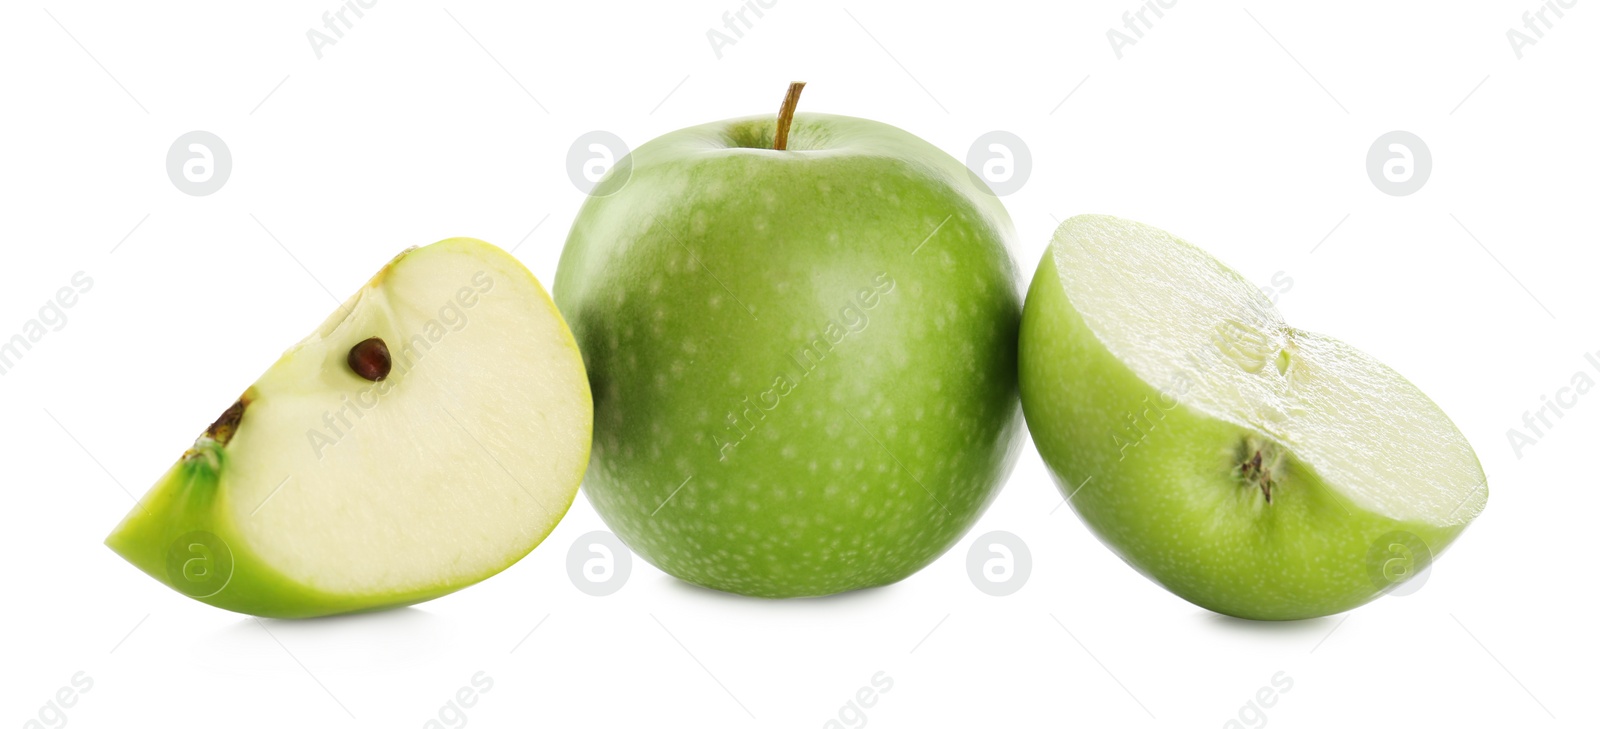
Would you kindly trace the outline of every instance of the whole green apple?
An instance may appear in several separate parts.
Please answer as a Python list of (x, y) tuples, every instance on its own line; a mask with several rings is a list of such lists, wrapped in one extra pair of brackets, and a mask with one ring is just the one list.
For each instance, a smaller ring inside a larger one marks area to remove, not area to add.
[(611, 194), (589, 198), (571, 229), (553, 289), (584, 355), (595, 400), (595, 443), (585, 491), (605, 522), (640, 556), (679, 579), (720, 590), (763, 597), (818, 596), (895, 582), (917, 572), (960, 538), (993, 499), (1015, 460), (1021, 423), (1016, 386), (1016, 341), (1021, 297), (1009, 245), (1014, 233), (1003, 207), (961, 164), (925, 141), (886, 124), (840, 116), (800, 114), (775, 150), (788, 116), (742, 118), (688, 128), (653, 140), (632, 152), (631, 176)]
[(308, 617), (404, 605), (438, 597), (491, 576), (523, 557), (551, 532), (575, 497), (588, 459), (592, 414), (588, 386), (574, 340), (548, 295), (520, 261), (490, 244), (470, 239), (452, 239), (402, 253), (249, 387), (154, 486), (105, 541), (119, 555), (174, 590), (217, 607), (268, 617)]
[(1059, 226), (1028, 293), (1020, 339), (1020, 384), (1026, 419), (1038, 449), (1074, 511), (1125, 561), (1181, 597), (1222, 614), (1255, 619), (1299, 619), (1336, 613), (1361, 605), (1415, 575), (1458, 536), (1487, 503), (1485, 478), (1470, 444), (1443, 412), (1407, 380), (1371, 357), (1332, 338), (1289, 327), (1258, 288), (1202, 251), (1155, 228), (1106, 216), (1080, 216)]

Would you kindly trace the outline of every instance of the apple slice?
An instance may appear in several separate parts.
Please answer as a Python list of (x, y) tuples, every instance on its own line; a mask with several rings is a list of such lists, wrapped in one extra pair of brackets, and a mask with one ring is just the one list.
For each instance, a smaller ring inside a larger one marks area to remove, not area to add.
[(306, 617), (411, 604), (437, 597), (490, 577), (523, 557), (548, 535), (572, 503), (588, 461), (593, 409), (586, 374), (572, 335), (545, 291), (520, 261), (492, 245), (472, 239), (451, 239), (401, 253), (307, 338), (289, 350), (206, 431), (106, 540), (107, 545), (148, 574), (191, 597), (222, 608), (261, 616)]
[(1123, 559), (1179, 596), (1219, 613), (1257, 619), (1293, 619), (1333, 614), (1363, 604), (1427, 566), (1483, 508), (1487, 499), (1486, 481), (1471, 445), (1441, 410), (1403, 377), (1366, 354), (1331, 338), (1289, 327), (1259, 289), (1203, 251), (1155, 228), (1110, 217), (1081, 215), (1060, 225), (1030, 287), (1020, 338), (1020, 384), (1026, 419), (1041, 454), (1077, 514)]

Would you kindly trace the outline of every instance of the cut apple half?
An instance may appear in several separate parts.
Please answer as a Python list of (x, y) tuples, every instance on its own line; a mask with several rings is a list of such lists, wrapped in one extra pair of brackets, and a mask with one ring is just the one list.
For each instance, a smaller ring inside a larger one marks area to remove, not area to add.
[(289, 350), (206, 431), (106, 540), (109, 546), (133, 564), (176, 590), (218, 607), (261, 616), (305, 617), (405, 605), (437, 597), (490, 577), (523, 557), (549, 534), (572, 503), (588, 462), (593, 406), (584, 367), (572, 336), (544, 289), (518, 260), (492, 245), (471, 239), (452, 239), (401, 253), (328, 318), (318, 330)]
[(1039, 448), (1075, 510), (1123, 558), (1182, 597), (1219, 612), (1254, 618), (1294, 618), (1328, 614), (1361, 604), (1424, 569), (1484, 507), (1488, 495), (1484, 476), (1471, 445), (1444, 413), (1409, 381), (1375, 359), (1337, 340), (1290, 327), (1257, 287), (1201, 250), (1151, 226), (1104, 216), (1079, 216), (1060, 225), (1032, 285), (1021, 335), (1021, 385), (1026, 416)]

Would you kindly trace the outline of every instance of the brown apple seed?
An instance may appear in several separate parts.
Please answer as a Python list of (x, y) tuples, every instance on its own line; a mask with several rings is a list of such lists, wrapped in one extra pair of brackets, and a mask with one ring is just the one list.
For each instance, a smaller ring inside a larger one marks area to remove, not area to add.
[(355, 374), (369, 381), (381, 381), (390, 373), (392, 365), (391, 356), (386, 344), (381, 338), (373, 337), (354, 345), (350, 350), (347, 359), (348, 366)]

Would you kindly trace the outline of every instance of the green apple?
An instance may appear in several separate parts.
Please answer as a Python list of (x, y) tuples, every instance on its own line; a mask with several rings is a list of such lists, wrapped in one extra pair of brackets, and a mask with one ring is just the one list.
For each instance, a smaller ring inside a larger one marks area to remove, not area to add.
[(1182, 598), (1219, 613), (1252, 619), (1296, 619), (1327, 615), (1359, 606), (1420, 571), (1464, 530), (1488, 500), (1484, 474), (1468, 441), (1437, 406), (1404, 378), (1371, 357), (1337, 340), (1288, 326), (1258, 288), (1201, 250), (1151, 227), (1102, 215), (1068, 219), (1056, 232), (1028, 292), (1020, 341), (1020, 388), (1029, 431), (1061, 490), (1084, 522), (1128, 563)]
[(644, 559), (682, 580), (716, 589), (761, 597), (817, 596), (892, 583), (915, 573), (956, 542), (993, 499), (1015, 460), (1021, 421), (1016, 385), (1016, 339), (1020, 318), (1020, 286), (1008, 247), (1015, 233), (1002, 205), (958, 161), (905, 131), (875, 121), (805, 113), (792, 118), (743, 117), (684, 129), (653, 140), (632, 152), (631, 176), (609, 194), (588, 199), (571, 229), (553, 289), (584, 353), (595, 399), (594, 461), (584, 491), (611, 529)]
[(107, 539), (108, 546), (152, 577), (191, 597), (229, 610), (269, 617), (306, 617), (411, 604), (440, 596), (490, 577), (527, 554), (551, 531), (573, 501), (588, 460), (593, 409), (581, 358), (567, 327), (542, 287), (516, 259), (492, 245), (471, 239), (451, 239), (403, 253), (262, 375), (158, 482)]

